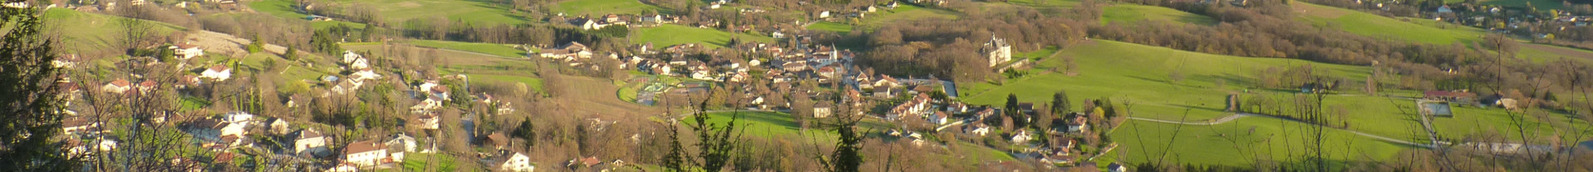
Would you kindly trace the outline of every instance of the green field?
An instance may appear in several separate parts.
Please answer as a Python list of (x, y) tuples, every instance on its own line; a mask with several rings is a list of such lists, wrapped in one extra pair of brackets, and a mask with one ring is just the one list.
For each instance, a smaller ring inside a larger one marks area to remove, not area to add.
[[(67, 52), (80, 52), (99, 51), (113, 48), (112, 45), (116, 44), (125, 30), (123, 26), (119, 25), (119, 21), (122, 17), (91, 13), (86, 13), (63, 8), (53, 8), (44, 12), (43, 19), (48, 23), (44, 31), (62, 35), (61, 44), (69, 48), (62, 48)], [(142, 23), (151, 24), (155, 32), (151, 37), (160, 37), (171, 33), (175, 31), (184, 30), (182, 27), (159, 22), (143, 20), (136, 20)]]
[[(484, 1), (458, 0), (368, 0), (370, 1), (348, 2), (349, 8), (362, 7), (375, 8), (384, 22), (395, 24), (412, 19), (430, 20), (436, 17), (445, 17), (451, 21), (461, 21), (479, 26), (486, 26), (503, 24), (512, 25), (528, 23), (526, 19), (512, 15), (508, 8), (495, 3)], [(263, 0), (249, 3), (248, 6), (254, 10), (285, 18), (296, 19), (302, 19), (309, 15), (300, 13), (292, 8), (292, 1), (286, 0)], [(351, 4), (358, 4), (361, 6), (355, 6)]]
[(610, 14), (640, 14), (644, 11), (651, 10), (662, 12), (666, 9), (642, 3), (636, 0), (570, 0), (557, 3), (555, 10), (568, 16), (590, 16), (595, 17)]
[(284, 18), (293, 19), (303, 19), (309, 15), (300, 13), (292, 7), (294, 1), (284, 0), (263, 0), (261, 1), (248, 2), (247, 6), (256, 11)]
[(636, 44), (654, 43), (657, 47), (661, 48), (673, 45), (692, 43), (698, 43), (710, 47), (725, 47), (733, 37), (742, 41), (761, 42), (773, 42), (773, 38), (765, 36), (727, 32), (719, 30), (684, 26), (671, 24), (665, 24), (657, 27), (653, 27), (634, 29), (632, 35), (631, 43)]
[(505, 75), (480, 74), (476, 75), (471, 75), (475, 80), (471, 82), (499, 82), (522, 83), (526, 84), (531, 90), (536, 91), (540, 91), (543, 86), (542, 79), (531, 76)]
[(456, 158), (442, 154), (407, 153), (402, 164), (402, 169), (409, 170), (421, 171), (429, 169), (436, 171), (454, 171), (460, 166), (456, 165)]
[(506, 57), (526, 57), (526, 52), (517, 48), (510, 44), (477, 43), (469, 42), (442, 41), (430, 40), (412, 40), (407, 43), (417, 46), (457, 50), (471, 52), (487, 54)]
[(1215, 19), (1205, 16), (1181, 11), (1174, 9), (1164, 7), (1126, 4), (1117, 4), (1105, 8), (1101, 18), (1101, 23), (1124, 22), (1134, 22), (1151, 20), (1158, 21), (1174, 22), (1206, 25), (1218, 23)]
[[(280, 0), (266, 0), (262, 1), (257, 1), (248, 3), (247, 6), (255, 11), (286, 19), (299, 20), (306, 20), (304, 19), (310, 15), (301, 13), (292, 8), (292, 1)], [(359, 29), (365, 28), (365, 24), (340, 20), (336, 20), (332, 21), (309, 21), (312, 28), (319, 29), (324, 29), (339, 25), (346, 25), (352, 28)], [(223, 13), (216, 16), (224, 16), (236, 14), (237, 13)]]
[(829, 31), (844, 34), (848, 33), (853, 30), (853, 26), (846, 24), (842, 23), (830, 22), (818, 22), (807, 26), (807, 29), (810, 30)]
[[(740, 129), (745, 129), (744, 136), (751, 137), (761, 137), (778, 139), (787, 138), (811, 139), (813, 137), (820, 137), (819, 141), (833, 142), (836, 135), (833, 130), (815, 129), (810, 129), (805, 133), (801, 133), (797, 125), (788, 114), (775, 112), (762, 112), (742, 111), (738, 125), (744, 126)], [(963, 142), (956, 142), (959, 152), (953, 155), (946, 156), (940, 158), (946, 163), (967, 163), (971, 165), (976, 165), (987, 160), (1013, 160), (1017, 159), (1001, 151), (989, 147)], [(886, 123), (871, 119), (866, 119), (858, 124), (862, 131), (871, 131), (882, 132), (890, 128)], [(711, 114), (710, 123), (723, 124), (731, 119), (732, 112), (716, 112)], [(687, 121), (692, 120), (688, 117), (683, 119)], [(830, 120), (826, 118), (817, 120)]]
[(1409, 22), (1353, 10), (1307, 3), (1294, 3), (1293, 8), (1297, 11), (1302, 11), (1297, 19), (1319, 26), (1326, 26), (1343, 30), (1348, 32), (1372, 37), (1442, 45), (1448, 45), (1456, 42), (1467, 44), (1480, 40), (1485, 31), (1481, 29), (1432, 21), (1431, 19), (1409, 19)]
[[(1077, 100), (1110, 97), (1116, 102), (1132, 102), (1136, 104), (1133, 109), (1137, 116), (1164, 119), (1177, 119), (1187, 109), (1191, 110), (1191, 119), (1204, 119), (1229, 115), (1221, 111), (1225, 97), (1231, 92), (1240, 92), (1249, 87), (1241, 82), (1248, 82), (1255, 72), (1271, 67), (1282, 68), (1310, 64), (1338, 76), (1360, 78), (1367, 76), (1367, 67), (1326, 64), (1292, 59), (1238, 57), (1197, 53), (1158, 47), (1111, 41), (1100, 40), (1063, 49), (1061, 55), (1074, 57), (1078, 68), (1078, 76), (1070, 76), (1045, 70), (1052, 68), (1066, 67), (1062, 59), (1052, 58), (1041, 60), (1030, 76), (1008, 80), (1002, 85), (986, 83), (959, 84), (962, 100), (971, 104), (995, 105), (1004, 103), (1008, 94), (1024, 95), (1018, 97), (1021, 102), (1041, 102), (1049, 100), (1049, 96), (1058, 90), (1067, 90), (1072, 99)], [(1170, 73), (1181, 66), (1185, 79), (1181, 82), (1170, 82)], [(1219, 79), (1227, 83), (1221, 88), (1215, 88)]]
[[(1134, 117), (1181, 121), (1204, 121), (1233, 115), (1223, 111), (1224, 96), (1230, 93), (1250, 92), (1249, 96), (1266, 96), (1276, 100), (1286, 100), (1297, 95), (1290, 90), (1256, 89), (1253, 74), (1269, 67), (1289, 67), (1309, 64), (1333, 77), (1348, 78), (1363, 78), (1367, 76), (1367, 67), (1328, 64), (1289, 59), (1240, 57), (1205, 54), (1120, 42), (1099, 40), (1061, 50), (1060, 56), (1070, 56), (1076, 59), (1078, 76), (1069, 76), (1047, 70), (1065, 66), (1059, 58), (1048, 58), (1040, 61), (1032, 75), (1008, 80), (1002, 85), (987, 83), (962, 84), (963, 101), (973, 104), (995, 105), (1004, 103), (1007, 94), (1015, 94), (1023, 102), (1048, 102), (1050, 93), (1065, 89), (1075, 104), (1087, 98), (1109, 97), (1116, 103), (1132, 105), (1130, 111)], [(1246, 117), (1232, 122), (1209, 126), (1186, 125), (1184, 132), (1199, 135), (1184, 135), (1178, 140), (1169, 140), (1172, 124), (1137, 121), (1129, 122), (1143, 127), (1119, 129), (1113, 133), (1115, 139), (1129, 148), (1136, 148), (1148, 143), (1161, 146), (1150, 151), (1161, 152), (1164, 143), (1175, 143), (1172, 150), (1181, 154), (1175, 161), (1199, 164), (1240, 165), (1252, 162), (1247, 157), (1237, 155), (1232, 143), (1214, 136), (1255, 128), (1259, 134), (1248, 138), (1258, 140), (1285, 140), (1298, 138), (1272, 135), (1310, 125), (1268, 118)], [(1346, 119), (1350, 130), (1406, 141), (1423, 141), (1429, 139), (1415, 116), (1414, 99), (1363, 95), (1355, 90), (1326, 96), (1324, 105), (1330, 112), (1342, 111), (1343, 116), (1330, 117), (1334, 124), (1341, 124), (1338, 119)], [(1513, 133), (1524, 129), (1528, 133), (1551, 133), (1571, 119), (1561, 114), (1521, 118), (1525, 127), (1518, 130), (1512, 117), (1522, 114), (1508, 114), (1500, 108), (1463, 107), (1456, 105), (1453, 117), (1431, 119), (1440, 138), (1455, 139), (1486, 132)], [(1358, 154), (1334, 154), (1334, 160), (1385, 160), (1403, 146), (1337, 131), (1330, 135), (1333, 141)], [(1278, 152), (1262, 154), (1275, 158), (1287, 157), (1282, 152), (1285, 143), (1266, 143), (1263, 147), (1244, 145), (1239, 147), (1254, 147)], [(1382, 94), (1400, 97), (1420, 97), (1420, 91), (1400, 90), (1384, 90)], [(1181, 71), (1185, 79), (1179, 83), (1170, 80), (1171, 71)], [(1528, 134), (1527, 138), (1539, 143), (1550, 134)], [(1144, 162), (1131, 152), (1129, 162)], [(1518, 135), (1506, 137), (1516, 141), (1524, 138)], [(1562, 140), (1580, 140), (1586, 138), (1562, 138)], [(1220, 87), (1216, 84), (1219, 79), (1225, 83)], [(1143, 135), (1145, 139), (1131, 138)]]
[[(882, 9), (877, 12), (866, 14), (864, 18), (860, 21), (862, 26), (869, 28), (878, 28), (887, 24), (920, 19), (947, 20), (952, 20), (960, 17), (960, 13), (941, 9), (930, 8), (926, 8), (914, 5), (906, 4), (902, 4), (894, 9)], [(832, 13), (832, 16), (837, 15), (845, 15)]]
[[(1119, 145), (1107, 158), (1134, 164), (1162, 161), (1169, 164), (1186, 164), (1219, 165), (1247, 167), (1257, 161), (1301, 161), (1293, 158), (1304, 157), (1308, 138), (1302, 136), (1310, 133), (1304, 131), (1310, 126), (1271, 118), (1243, 118), (1219, 125), (1205, 126), (1181, 125), (1140, 121), (1125, 122), (1110, 135)], [(1325, 159), (1333, 162), (1356, 161), (1381, 161), (1393, 159), (1399, 151), (1414, 148), (1408, 146), (1362, 137), (1338, 130), (1326, 129), (1324, 133), (1325, 141), (1321, 144), (1328, 145), (1324, 152)], [(1114, 157), (1120, 154), (1127, 157)]]

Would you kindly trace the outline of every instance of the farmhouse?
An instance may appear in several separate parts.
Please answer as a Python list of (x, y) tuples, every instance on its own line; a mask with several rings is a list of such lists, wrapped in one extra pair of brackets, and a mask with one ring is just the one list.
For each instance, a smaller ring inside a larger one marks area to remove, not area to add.
[(315, 154), (320, 154), (324, 155), (328, 149), (325, 144), (326, 141), (324, 136), (320, 133), (312, 129), (302, 129), (295, 134), (293, 142), (294, 146), (293, 150), (295, 154), (303, 155), (308, 154), (314, 155)]
[(341, 61), (342, 62), (346, 64), (352, 63), (357, 59), (363, 59), (363, 56), (359, 54), (352, 51), (348, 51), (346, 50), (343, 55), (343, 57)]
[(130, 90), (132, 85), (129, 81), (122, 79), (119, 79), (112, 81), (101, 87), (101, 90), (106, 92), (118, 94), (123, 94), (127, 91)]
[(344, 153), (342, 155), (342, 160), (347, 163), (362, 167), (370, 167), (393, 161), (388, 156), (387, 151), (384, 146), (380, 145), (375, 141), (360, 141), (358, 142), (350, 143), (345, 149)]
[(440, 117), (434, 113), (425, 113), (417, 117), (417, 121), (416, 125), (419, 125), (423, 129), (430, 129), (434, 130), (439, 128), (440, 121)]
[(99, 123), (89, 118), (78, 117), (69, 118), (63, 119), (61, 125), (63, 133), (72, 134), (97, 133), (98, 131)]
[(203, 50), (196, 44), (183, 43), (175, 45), (168, 47), (168, 48), (174, 51), (173, 55), (178, 58), (185, 60), (190, 59), (194, 57), (203, 56)]
[(201, 73), (200, 77), (202, 78), (211, 79), (217, 81), (224, 81), (230, 78), (231, 72), (233, 70), (223, 65), (213, 65)]
[(498, 171), (534, 171), (535, 167), (530, 163), (529, 157), (522, 153), (518, 152), (511, 153), (507, 153), (499, 156), (495, 160), (491, 165)]
[(590, 58), (592, 54), (585, 45), (577, 42), (571, 42), (560, 47), (552, 49), (546, 49), (539, 55), (545, 58), (562, 59), (566, 60), (583, 59)]

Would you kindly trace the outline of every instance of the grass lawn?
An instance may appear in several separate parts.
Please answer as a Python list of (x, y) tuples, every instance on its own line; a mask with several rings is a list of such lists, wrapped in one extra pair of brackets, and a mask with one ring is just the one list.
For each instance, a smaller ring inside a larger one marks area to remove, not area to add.
[(395, 24), (412, 19), (428, 20), (435, 17), (444, 16), (451, 20), (466, 22), (476, 26), (509, 25), (526, 24), (529, 20), (512, 14), (507, 7), (490, 1), (466, 0), (369, 0), (361, 2), (378, 9), (382, 17), (386, 22)]
[(1297, 11), (1302, 11), (1297, 19), (1319, 26), (1327, 26), (1340, 29), (1348, 32), (1378, 38), (1383, 38), (1441, 45), (1446, 45), (1458, 42), (1466, 44), (1481, 40), (1481, 36), (1486, 34), (1484, 30), (1476, 28), (1437, 22), (1430, 19), (1408, 19), (1409, 22), (1353, 10), (1307, 3), (1295, 3), (1292, 7)]
[[(300, 13), (292, 7), (293, 3), (292, 1), (282, 0), (264, 0), (262, 1), (255, 1), (247, 4), (248, 7), (258, 12), (265, 13), (270, 15), (287, 19), (303, 20), (310, 15), (302, 13)], [(359, 29), (365, 28), (365, 24), (361, 23), (338, 20), (332, 21), (308, 21), (314, 29), (324, 29), (339, 25), (347, 25), (352, 28)], [(224, 16), (228, 14), (220, 14)]]
[(732, 33), (720, 30), (700, 28), (669, 24), (665, 24), (657, 27), (653, 27), (634, 29), (631, 41), (634, 44), (654, 43), (659, 48), (688, 43), (697, 43), (711, 47), (725, 47), (733, 37), (742, 41), (763, 42), (773, 42), (773, 38), (765, 36), (737, 33)]
[[(42, 18), (48, 22), (44, 32), (53, 32), (62, 35), (61, 43), (65, 48), (60, 49), (67, 53), (99, 51), (111, 48), (112, 44), (119, 44), (117, 40), (126, 31), (118, 23), (123, 17), (81, 12), (63, 8), (53, 8), (45, 11)], [(136, 20), (139, 22), (151, 25), (155, 33), (148, 36), (157, 38), (179, 30), (185, 30), (182, 27), (159, 22), (144, 20)]]
[(1059, 48), (1054, 46), (1046, 47), (1046, 48), (1034, 51), (1026, 52), (1020, 52), (1013, 55), (1014, 59), (1028, 58), (1032, 60), (1037, 60), (1049, 57), (1059, 51)]
[[(444, 154), (411, 153), (407, 153), (401, 166), (406, 170), (417, 171), (455, 171), (460, 166), (456, 165), (455, 158)], [(436, 159), (435, 163), (427, 159)], [(431, 166), (430, 170), (428, 170), (427, 166)]]
[(847, 24), (832, 22), (818, 22), (807, 26), (807, 30), (831, 31), (832, 32), (841, 33), (843, 36), (853, 30), (853, 26)]
[(541, 91), (543, 84), (541, 79), (531, 76), (507, 75), (479, 74), (475, 75), (468, 75), (475, 79), (471, 82), (497, 82), (520, 83), (526, 84), (529, 89), (533, 91)]
[(941, 9), (930, 8), (926, 8), (915, 5), (907, 4), (901, 4), (896, 8), (867, 14), (861, 22), (866, 28), (877, 28), (892, 23), (912, 20), (923, 19), (954, 20), (960, 17), (960, 13)]
[[(486, 26), (502, 24), (514, 25), (528, 23), (526, 19), (511, 14), (508, 8), (488, 1), (460, 0), (369, 0), (356, 2), (348, 1), (341, 1), (362, 4), (366, 7), (378, 9), (381, 19), (390, 24), (398, 24), (406, 20), (415, 19), (429, 20), (434, 17), (442, 16), (454, 21), (462, 21), (479, 26)], [(302, 19), (308, 16), (292, 8), (293, 2), (288, 0), (262, 0), (248, 3), (249, 7), (257, 11), (280, 17), (294, 19)], [(314, 22), (318, 23), (338, 23), (336, 22)], [(326, 25), (316, 25), (318, 29)]]
[(1181, 11), (1174, 9), (1163, 7), (1128, 4), (1117, 4), (1105, 8), (1101, 18), (1101, 24), (1116, 22), (1132, 22), (1152, 20), (1184, 23), (1206, 25), (1218, 23), (1215, 19), (1205, 16)]
[[(1120, 146), (1103, 159), (1113, 159), (1134, 164), (1160, 161), (1171, 164), (1192, 164), (1238, 166), (1246, 166), (1257, 161), (1300, 161), (1287, 158), (1303, 156), (1308, 137), (1299, 137), (1306, 134), (1307, 125), (1270, 118), (1241, 118), (1225, 124), (1210, 126), (1197, 126), (1138, 121), (1126, 122), (1111, 134), (1112, 138)], [(1383, 161), (1393, 159), (1400, 150), (1415, 148), (1362, 137), (1338, 130), (1326, 129), (1324, 133), (1325, 157), (1336, 165), (1341, 165), (1346, 161)], [(1117, 157), (1120, 153), (1127, 157)]]
[(300, 13), (292, 7), (293, 5), (293, 1), (287, 0), (263, 0), (261, 1), (248, 2), (247, 6), (255, 11), (269, 14), (275, 16), (291, 19), (303, 19), (309, 15)]
[(526, 57), (526, 52), (517, 48), (510, 44), (477, 43), (469, 42), (442, 41), (432, 40), (411, 40), (408, 43), (416, 46), (449, 49), (471, 52), (487, 54), (506, 57)]
[(642, 3), (636, 0), (569, 0), (560, 2), (554, 8), (557, 12), (564, 13), (568, 16), (584, 16), (589, 15), (595, 17), (608, 14), (640, 14), (646, 10), (651, 10), (663, 12), (667, 12), (666, 9)]
[[(1164, 119), (1178, 119), (1186, 110), (1190, 110), (1190, 119), (1206, 119), (1229, 115), (1221, 111), (1225, 97), (1231, 92), (1243, 92), (1255, 72), (1271, 67), (1282, 68), (1310, 64), (1338, 76), (1353, 78), (1361, 78), (1367, 75), (1368, 70), (1364, 67), (1318, 63), (1301, 60), (1273, 58), (1253, 58), (1205, 54), (1158, 47), (1111, 41), (1099, 40), (1061, 50), (1061, 55), (1076, 58), (1078, 76), (1067, 76), (1061, 73), (1051, 72), (1046, 69), (1066, 67), (1065, 63), (1059, 58), (1042, 59), (1028, 77), (1007, 80), (1002, 86), (989, 83), (959, 83), (962, 100), (971, 104), (990, 105), (1004, 104), (1007, 94), (1019, 95), (1019, 100), (1025, 102), (1048, 102), (1051, 94), (1059, 90), (1066, 90), (1073, 102), (1081, 102), (1087, 98), (1093, 99), (1105, 97), (1113, 98), (1116, 103), (1132, 102), (1135, 116)], [(1182, 82), (1170, 82), (1170, 73), (1179, 67), (1185, 78)], [(1220, 80), (1226, 83), (1219, 89), (1216, 83)]]

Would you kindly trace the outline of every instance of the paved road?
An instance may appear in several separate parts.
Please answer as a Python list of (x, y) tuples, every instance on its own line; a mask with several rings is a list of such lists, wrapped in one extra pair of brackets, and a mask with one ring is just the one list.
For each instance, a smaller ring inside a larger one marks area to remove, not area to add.
[[(1273, 116), (1248, 113), (1236, 113), (1236, 114), (1220, 118), (1196, 121), (1176, 121), (1155, 119), (1135, 117), (1129, 117), (1129, 119), (1143, 121), (1163, 123), (1187, 125), (1214, 125), (1226, 123), (1244, 117), (1258, 117), (1271, 118), (1311, 125), (1319, 125), (1301, 121)], [(1404, 140), (1396, 139), (1388, 137), (1351, 130), (1334, 128), (1330, 127), (1324, 127), (1347, 132), (1364, 137), (1370, 138), (1393, 143), (1422, 147), (1431, 149), (1437, 147), (1433, 144), (1413, 142)], [(1437, 142), (1437, 144), (1450, 144), (1446, 142)]]

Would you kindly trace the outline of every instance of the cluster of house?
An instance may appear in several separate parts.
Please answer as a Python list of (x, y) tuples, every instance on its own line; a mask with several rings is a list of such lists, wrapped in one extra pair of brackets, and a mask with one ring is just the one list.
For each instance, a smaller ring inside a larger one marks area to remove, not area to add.
[[(1575, 15), (1569, 12), (1561, 11), (1557, 18), (1552, 21), (1558, 22), (1564, 24), (1568, 24), (1574, 27), (1583, 27), (1587, 26), (1591, 23), (1593, 23), (1593, 16), (1581, 16)], [(1565, 28), (1561, 28), (1562, 30)]]
[(638, 26), (655, 26), (662, 24), (674, 23), (678, 21), (680, 17), (664, 15), (630, 15), (608, 14), (601, 17), (580, 17), (572, 19), (568, 19), (566, 22), (579, 28), (585, 30), (595, 30), (617, 25), (624, 26), (629, 26), (633, 25)]
[(352, 93), (364, 85), (366, 81), (380, 79), (381, 75), (371, 68), (369, 59), (358, 53), (350, 51), (345, 51), (340, 61), (343, 69), (350, 73), (350, 74), (342, 78), (335, 76), (328, 76), (322, 77), (322, 81), (332, 86), (328, 94), (334, 93), (337, 94), (347, 94)]
[(1438, 102), (1455, 103), (1464, 105), (1483, 106), (1492, 106), (1512, 110), (1517, 110), (1524, 107), (1519, 104), (1519, 100), (1512, 98), (1507, 98), (1497, 94), (1482, 96), (1478, 96), (1478, 94), (1463, 89), (1450, 91), (1435, 90), (1423, 92), (1422, 100), (1429, 102)]
[[(337, 164), (328, 166), (327, 171), (357, 171), (361, 169), (372, 169), (384, 164), (403, 162), (406, 152), (428, 153), (436, 150), (435, 144), (421, 150), (416, 150), (419, 144), (416, 139), (406, 134), (395, 134), (384, 139), (355, 141), (346, 145), (341, 152), (331, 152), (328, 136), (312, 128), (295, 129), (286, 120), (279, 118), (265, 118), (264, 123), (258, 122), (263, 118), (244, 112), (230, 112), (220, 115), (187, 121), (179, 125), (181, 130), (190, 135), (206, 150), (218, 152), (218, 156), (214, 158), (213, 164), (221, 164), (232, 158), (222, 158), (223, 155), (229, 155), (231, 150), (257, 147), (255, 137), (251, 137), (253, 131), (265, 131), (268, 139), (282, 139), (273, 142), (292, 144), (283, 146), (281, 154), (286, 154), (294, 158), (315, 158), (333, 156), (337, 157)], [(71, 131), (85, 131), (76, 125), (69, 125), (77, 128), (65, 128)]]
[[(827, 10), (815, 12), (813, 15), (816, 19), (830, 21), (843, 21), (849, 19), (864, 19), (868, 14), (878, 12), (882, 10), (888, 10), (895, 9), (899, 4), (895, 1), (891, 1), (884, 5), (870, 5), (853, 9), (849, 9), (845, 12), (834, 12)], [(930, 5), (939, 6), (944, 5), (945, 0), (914, 0), (915, 3), (930, 3), (928, 4), (921, 4), (926, 6)]]
[[(387, 138), (387, 139), (355, 141), (344, 146), (342, 151), (338, 156), (338, 163), (330, 167), (325, 171), (358, 171), (361, 169), (371, 169), (378, 168), (385, 164), (402, 163), (407, 152), (417, 152), (418, 142), (413, 137), (400, 133)], [(306, 153), (310, 152), (327, 150), (324, 145), (324, 136), (317, 133), (305, 132), (301, 132), (300, 136), (295, 137), (301, 139), (309, 139), (305, 142), (295, 141), (295, 148), (301, 148), (298, 146), (305, 146)], [(419, 153), (429, 153), (435, 151), (435, 144), (422, 150), (418, 150)], [(323, 144), (318, 147), (315, 144)], [(316, 143), (320, 141), (323, 143)]]

